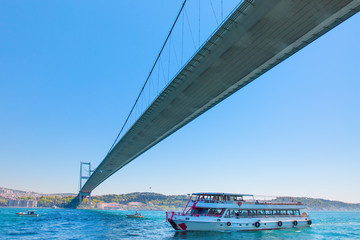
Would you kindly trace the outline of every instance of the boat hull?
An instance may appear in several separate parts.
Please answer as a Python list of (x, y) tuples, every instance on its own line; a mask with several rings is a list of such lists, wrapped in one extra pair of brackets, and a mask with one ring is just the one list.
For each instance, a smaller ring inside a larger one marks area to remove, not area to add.
[(26, 214), (22, 213), (15, 213), (19, 216), (33, 217), (37, 217), (40, 215), (38, 214), (28, 214), (24, 213)]
[(169, 221), (173, 228), (180, 231), (248, 231), (267, 230), (280, 229), (293, 228), (306, 227), (310, 226), (308, 219), (258, 219), (233, 219), (229, 220), (221, 219), (219, 222), (216, 218), (215, 221), (203, 220), (194, 220), (172, 219)]
[(137, 215), (125, 215), (129, 218), (144, 218), (144, 216), (140, 215), (141, 216)]

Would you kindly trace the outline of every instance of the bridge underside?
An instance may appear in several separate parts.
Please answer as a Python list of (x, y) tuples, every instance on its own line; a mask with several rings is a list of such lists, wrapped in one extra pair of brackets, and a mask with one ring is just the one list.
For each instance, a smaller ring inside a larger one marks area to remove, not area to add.
[(117, 144), (101, 163), (82, 188), (81, 192), (86, 193), (90, 192), (106, 179), (121, 168), (147, 150), (221, 101), (226, 98), (307, 45), (356, 13), (360, 10), (360, 0), (318, 0), (314, 1), (296, 0), (248, 0), (243, 3), (194, 56)]

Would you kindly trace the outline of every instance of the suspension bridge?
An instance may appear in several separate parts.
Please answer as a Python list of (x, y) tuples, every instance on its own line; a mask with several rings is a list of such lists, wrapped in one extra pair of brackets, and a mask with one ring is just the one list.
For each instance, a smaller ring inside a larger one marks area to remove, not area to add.
[[(195, 31), (191, 29), (191, 22), (186, 8), (189, 3), (185, 0), (181, 6), (180, 10), (145, 82), (120, 132), (103, 160), (93, 172), (89, 163), (86, 177), (81, 171), (80, 181), (86, 179), (85, 184), (80, 183), (80, 205), (83, 196), (89, 196), (96, 187), (120, 169), (159, 142), (254, 80), (261, 75), (326, 33), (352, 16), (360, 10), (360, 0), (319, 0), (315, 1), (293, 0), (244, 0), (239, 2), (224, 19), (221, 0), (221, 14), (216, 14), (216, 7), (211, 0), (209, 9), (214, 15), (217, 25), (207, 39), (202, 40), (200, 36), (201, 26), (201, 10), (197, 16), (198, 34), (198, 46), (196, 46)], [(141, 109), (139, 106), (146, 91), (159, 85), (159, 79), (168, 77), (160, 91), (151, 96), (147, 96), (149, 104)], [(188, 61), (183, 63), (185, 48), (183, 43), (185, 31), (187, 25), (190, 41), (197, 49), (188, 56)], [(170, 70), (170, 57), (171, 53), (177, 63), (178, 67)], [(176, 53), (175, 40), (181, 42), (180, 47)], [(164, 62), (166, 53), (169, 57), (168, 66)], [(180, 35), (174, 32), (179, 29)]]

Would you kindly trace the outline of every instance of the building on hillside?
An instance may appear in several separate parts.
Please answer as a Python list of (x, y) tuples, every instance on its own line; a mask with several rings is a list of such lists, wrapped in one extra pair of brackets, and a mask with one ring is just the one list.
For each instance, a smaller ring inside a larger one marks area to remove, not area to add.
[(129, 202), (128, 204), (129, 208), (133, 208), (138, 209), (143, 207), (144, 205), (145, 207), (145, 204), (140, 202)]
[(95, 208), (107, 210), (112, 210), (123, 209), (123, 207), (124, 205), (116, 203), (112, 202), (114, 203), (97, 203), (95, 207)]
[(37, 201), (35, 200), (29, 200), (9, 199), (8, 202), (8, 207), (15, 207), (32, 208), (36, 208), (37, 206)]

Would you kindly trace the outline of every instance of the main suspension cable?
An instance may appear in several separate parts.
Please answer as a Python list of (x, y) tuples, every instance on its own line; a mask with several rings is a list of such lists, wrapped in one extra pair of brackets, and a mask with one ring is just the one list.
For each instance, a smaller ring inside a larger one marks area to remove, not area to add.
[(153, 71), (161, 55), (170, 36), (173, 30), (182, 11), (185, 5), (187, 0), (184, 0), (184, 1), (177, 16), (163, 45), (154, 63), (142, 88), (132, 108), (123, 125), (120, 131), (112, 145), (106, 156), (110, 153), (117, 141), (126, 125), (141, 95), (145, 88), (147, 83), (148, 82)]

